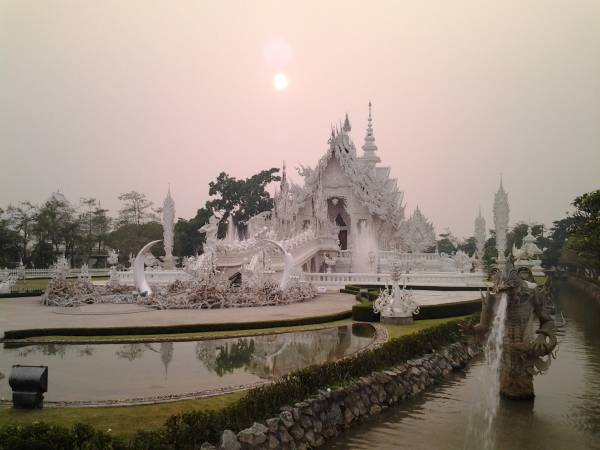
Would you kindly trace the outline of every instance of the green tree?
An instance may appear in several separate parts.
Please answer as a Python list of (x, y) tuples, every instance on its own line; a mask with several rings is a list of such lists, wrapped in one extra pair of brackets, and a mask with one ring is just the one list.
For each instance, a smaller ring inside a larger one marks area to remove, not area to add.
[(31, 239), (32, 228), (35, 222), (38, 211), (36, 206), (29, 202), (20, 202), (18, 206), (9, 206), (7, 209), (7, 214), (9, 217), (12, 225), (19, 235), (20, 257), (26, 265), (29, 261), (28, 249)]
[(54, 263), (56, 255), (64, 252), (67, 257), (73, 258), (75, 251), (76, 245), (80, 240), (81, 225), (71, 205), (55, 198), (51, 198), (39, 208), (32, 231), (36, 239), (36, 244), (32, 253), (32, 259), (37, 267), (47, 267)]
[(437, 248), (439, 253), (444, 253), (450, 255), (456, 252), (457, 247), (454, 243), (458, 241), (454, 236), (450, 231), (451, 230), (447, 230), (443, 233), (439, 234), (440, 239), (437, 240)]
[(582, 263), (593, 279), (597, 279), (600, 269), (600, 189), (592, 192), (583, 194), (574, 200), (573, 205), (576, 209), (572, 217), (572, 223), (569, 230), (568, 247), (576, 252)]
[(4, 212), (0, 207), (0, 267), (8, 267), (6, 266), (14, 267), (18, 262), (20, 255), (18, 243), (19, 241), (19, 235), (10, 225), (10, 221), (5, 216)]
[(223, 214), (219, 229), (218, 235), (221, 239), (225, 236), (227, 227), (226, 223), (230, 216), (237, 227), (244, 234), (246, 222), (250, 218), (264, 211), (270, 211), (273, 207), (273, 200), (265, 189), (270, 182), (280, 181), (280, 177), (276, 175), (279, 169), (270, 168), (243, 180), (239, 180), (223, 172), (219, 174), (215, 181), (209, 183), (209, 194), (212, 198), (208, 200), (203, 208), (198, 209), (195, 217), (189, 220), (179, 219), (175, 226), (175, 237), (174, 254), (181, 256), (188, 256), (196, 254), (202, 251), (202, 244), (205, 238), (197, 231), (206, 223), (216, 210)]
[(570, 216), (553, 222), (553, 226), (550, 230), (550, 233), (546, 243), (544, 253), (542, 256), (542, 263), (544, 267), (550, 268), (559, 266), (561, 255), (566, 242), (569, 235), (569, 231), (573, 224), (573, 220)]
[(476, 246), (477, 242), (475, 237), (471, 236), (458, 244), (458, 249), (461, 250), (470, 256), (471, 256), (476, 252), (477, 248)]
[[(124, 224), (107, 235), (106, 244), (112, 248), (119, 251), (119, 258), (121, 263), (126, 263), (130, 254), (136, 255), (142, 247), (151, 241), (162, 239), (163, 235), (162, 224), (155, 222), (150, 222), (138, 225), (134, 224)], [(160, 251), (162, 247), (157, 245), (152, 249), (152, 253), (156, 256), (164, 255), (164, 250)]]

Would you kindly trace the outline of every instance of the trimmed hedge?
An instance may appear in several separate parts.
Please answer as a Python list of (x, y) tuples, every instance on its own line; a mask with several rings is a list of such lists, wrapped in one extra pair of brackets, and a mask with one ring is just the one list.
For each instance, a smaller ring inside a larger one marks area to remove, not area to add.
[[(164, 428), (151, 432), (138, 432), (127, 448), (137, 450), (155, 450), (170, 449), (187, 450), (198, 449), (204, 441), (217, 443), (223, 430), (228, 429), (239, 431), (252, 425), (253, 421), (260, 421), (278, 414), (282, 406), (295, 403), (316, 394), (318, 390), (346, 383), (375, 371), (384, 370), (408, 360), (422, 356), (444, 346), (460, 340), (459, 321), (453, 321), (424, 330), (414, 334), (391, 339), (380, 347), (363, 352), (346, 359), (317, 366), (311, 366), (280, 378), (271, 384), (249, 390), (247, 395), (236, 402), (218, 411), (197, 410), (173, 415), (167, 421)], [(0, 427), (0, 450), (43, 449), (57, 448), (68, 449), (123, 449), (122, 444), (103, 433), (90, 430), (89, 426), (76, 425), (71, 429), (63, 427), (51, 427), (42, 423), (25, 427), (11, 426)], [(79, 428), (86, 433), (78, 433)]]
[(8, 330), (4, 332), (4, 339), (22, 339), (46, 336), (103, 336), (126, 335), (143, 335), (172, 334), (198, 332), (228, 331), (283, 327), (317, 324), (346, 319), (351, 317), (351, 310), (339, 313), (321, 316), (271, 321), (234, 323), (200, 324), (189, 324), (162, 326), (88, 328), (49, 328), (14, 330)]
[(42, 423), (35, 423), (27, 425), (7, 425), (0, 427), (0, 450), (51, 450), (55, 449), (72, 450), (124, 450), (128, 447), (104, 432), (95, 430), (92, 426), (79, 423), (70, 428), (59, 426), (53, 426)]
[(352, 307), (352, 316), (353, 320), (357, 321), (368, 322), (380, 322), (380, 314), (373, 311), (373, 304), (370, 302), (363, 302), (359, 304)]
[(475, 313), (480, 312), (482, 307), (482, 301), (478, 299), (476, 300), (443, 304), (437, 305), (425, 305), (420, 307), (418, 315), (412, 315), (415, 320), (435, 319), (469, 315)]
[(20, 290), (8, 293), (4, 293), (0, 294), (0, 298), (13, 298), (26, 297), (39, 296), (43, 294), (45, 290), (41, 289), (26, 289), (24, 290), (22, 289)]

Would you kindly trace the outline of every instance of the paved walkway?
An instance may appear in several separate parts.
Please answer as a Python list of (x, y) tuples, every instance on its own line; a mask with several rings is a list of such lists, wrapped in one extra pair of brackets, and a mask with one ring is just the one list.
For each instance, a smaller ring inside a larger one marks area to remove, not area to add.
[(0, 338), (8, 330), (40, 328), (117, 327), (138, 326), (153, 326), (208, 323), (232, 323), (279, 320), (329, 315), (350, 310), (355, 301), (354, 296), (347, 294), (332, 293), (320, 295), (312, 301), (280, 306), (203, 310), (156, 310), (134, 305), (102, 304), (71, 308), (46, 307), (40, 304), (39, 297), (33, 297), (13, 299), (0, 299)]
[[(38, 297), (10, 299), (0, 299), (0, 338), (6, 330), (42, 328), (116, 327), (139, 326), (153, 326), (210, 323), (233, 323), (280, 320), (329, 315), (350, 310), (355, 301), (354, 295), (336, 293), (320, 294), (315, 300), (306, 302), (280, 306), (203, 310), (156, 310), (137, 305), (101, 304), (70, 308), (49, 307), (41, 305)], [(414, 300), (420, 305), (431, 305), (473, 300), (479, 298), (479, 293), (471, 291), (422, 291), (414, 290)]]

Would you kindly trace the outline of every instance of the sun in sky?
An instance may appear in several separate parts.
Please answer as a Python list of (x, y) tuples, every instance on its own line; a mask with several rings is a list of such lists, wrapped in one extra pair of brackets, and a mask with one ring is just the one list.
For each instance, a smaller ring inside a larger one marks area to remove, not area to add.
[(276, 90), (279, 91), (285, 91), (289, 85), (289, 81), (287, 77), (284, 73), (280, 72), (276, 74), (275, 75), (273, 79), (273, 84)]

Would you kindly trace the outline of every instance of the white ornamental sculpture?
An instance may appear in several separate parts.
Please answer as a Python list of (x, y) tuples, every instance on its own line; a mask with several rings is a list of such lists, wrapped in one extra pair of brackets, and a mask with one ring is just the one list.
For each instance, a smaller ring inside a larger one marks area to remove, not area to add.
[(381, 323), (396, 324), (411, 324), (413, 321), (413, 314), (419, 314), (419, 305), (414, 301), (412, 291), (406, 289), (406, 286), (400, 287), (399, 283), (401, 275), (401, 263), (396, 257), (392, 263), (391, 277), (392, 285), (391, 289), (387, 288), (381, 292), (379, 297), (375, 301), (373, 305), (373, 309), (375, 313), (380, 313)]
[(436, 242), (435, 237), (434, 227), (421, 212), (418, 206), (417, 206), (411, 217), (401, 225), (399, 233), (409, 251), (413, 253), (422, 253), (428, 248), (434, 246)]
[(509, 220), (509, 212), (508, 195), (504, 190), (501, 179), (499, 189), (495, 195), (494, 208), (494, 223), (496, 235), (496, 245), (498, 253), (497, 263), (501, 267), (505, 266), (506, 260), (505, 254), (506, 248), (506, 243)]
[(108, 253), (107, 262), (110, 265), (108, 266), (113, 266), (117, 264), (118, 264), (118, 252), (112, 249), (109, 249)]
[(206, 237), (205, 242), (203, 248), (205, 253), (214, 250), (217, 243), (218, 224), (220, 219), (217, 215), (213, 214), (210, 218), (208, 223), (201, 227), (199, 230), (200, 234), (204, 233)]
[(163, 259), (164, 265), (164, 269), (169, 270), (173, 270), (175, 267), (174, 258), (172, 253), (174, 242), (175, 205), (174, 200), (172, 199), (169, 186), (168, 192), (163, 204), (162, 218), (163, 232), (163, 238), (165, 254)]
[(475, 220), (474, 225), (474, 234), (476, 241), (476, 255), (479, 268), (482, 268), (482, 264), (484, 253), (484, 249), (486, 237), (486, 223), (481, 211), (480, 207), (478, 216)]
[(529, 226), (527, 235), (523, 238), (523, 242), (521, 248), (517, 249), (515, 245), (513, 245), (512, 253), (515, 259), (514, 266), (517, 267), (526, 267), (530, 268), (534, 276), (543, 276), (544, 274), (539, 257), (543, 252), (535, 243), (536, 239), (532, 234), (532, 227)]

